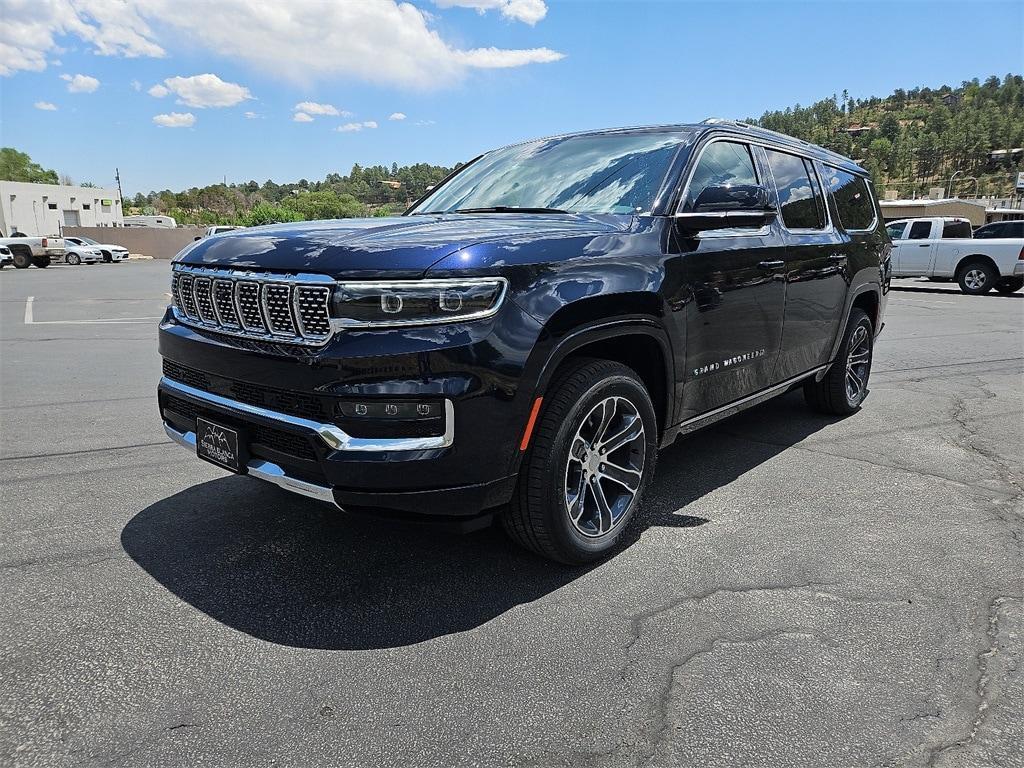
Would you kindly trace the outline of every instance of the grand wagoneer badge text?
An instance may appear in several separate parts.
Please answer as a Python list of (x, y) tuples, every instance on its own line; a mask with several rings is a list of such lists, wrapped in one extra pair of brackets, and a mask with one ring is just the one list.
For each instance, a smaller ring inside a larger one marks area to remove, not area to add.
[(747, 363), (762, 357), (766, 354), (765, 348), (758, 350), (747, 352), (727, 358), (719, 362), (712, 363), (693, 369), (693, 375), (698, 376), (717, 371), (726, 368)]

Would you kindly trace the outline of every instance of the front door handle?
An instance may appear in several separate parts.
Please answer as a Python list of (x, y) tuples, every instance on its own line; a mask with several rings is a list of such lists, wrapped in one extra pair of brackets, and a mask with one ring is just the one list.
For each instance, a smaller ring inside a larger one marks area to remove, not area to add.
[(781, 260), (768, 260), (759, 262), (759, 266), (766, 269), (773, 269), (778, 268), (784, 266), (785, 261)]
[(926, 247), (924, 248), (930, 247), (930, 244), (919, 244), (918, 247)]
[(846, 254), (839, 253), (829, 254), (828, 259), (835, 262), (844, 261), (848, 258)]

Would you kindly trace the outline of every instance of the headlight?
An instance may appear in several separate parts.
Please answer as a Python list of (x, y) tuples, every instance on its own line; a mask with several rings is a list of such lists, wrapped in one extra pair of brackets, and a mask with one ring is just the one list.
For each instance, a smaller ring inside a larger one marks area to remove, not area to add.
[(507, 282), (503, 277), (478, 279), (425, 280), (384, 282), (339, 282), (333, 292), (331, 312), (333, 320), (342, 327), (378, 327), (435, 324), (483, 318), (494, 314), (498, 309), (506, 292)]

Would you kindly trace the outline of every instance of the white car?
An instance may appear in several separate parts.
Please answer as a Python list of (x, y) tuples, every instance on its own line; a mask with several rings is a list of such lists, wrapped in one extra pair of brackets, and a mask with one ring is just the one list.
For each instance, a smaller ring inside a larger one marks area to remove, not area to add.
[(11, 265), (14, 263), (13, 255), (9, 248), (5, 246), (0, 246), (0, 269), (6, 266)]
[(103, 262), (115, 263), (128, 260), (129, 256), (128, 248), (115, 244), (98, 243), (90, 238), (77, 237), (65, 237), (65, 242), (80, 247), (92, 247), (100, 250)]
[(76, 244), (72, 238), (65, 238), (65, 248), (64, 259), (65, 263), (72, 265), (102, 263), (103, 259), (103, 255), (100, 249), (94, 246), (85, 244)]
[(964, 294), (981, 295), (994, 288), (998, 293), (1009, 294), (1024, 287), (1024, 238), (973, 238), (970, 221), (955, 217), (932, 217), (916, 219), (892, 221), (885, 226), (893, 244), (891, 259), (893, 277), (915, 277), (924, 276), (934, 280), (956, 280)]

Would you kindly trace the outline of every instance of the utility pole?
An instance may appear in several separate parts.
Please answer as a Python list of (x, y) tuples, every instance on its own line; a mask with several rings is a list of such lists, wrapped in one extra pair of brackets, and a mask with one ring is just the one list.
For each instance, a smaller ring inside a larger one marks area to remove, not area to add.
[(119, 169), (115, 167), (115, 178), (117, 182), (118, 189), (119, 195), (122, 201), (122, 207), (123, 203), (124, 196), (121, 187), (121, 182), (119, 174)]

